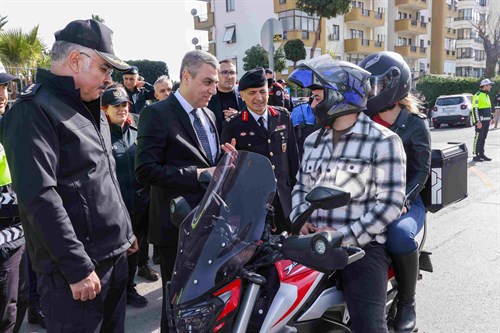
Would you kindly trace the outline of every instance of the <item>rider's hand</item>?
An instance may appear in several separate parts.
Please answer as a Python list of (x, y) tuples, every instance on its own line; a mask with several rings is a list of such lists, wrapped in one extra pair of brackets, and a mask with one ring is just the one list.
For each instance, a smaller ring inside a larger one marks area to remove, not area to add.
[(95, 299), (96, 295), (100, 293), (101, 288), (100, 280), (94, 270), (91, 274), (82, 280), (74, 284), (69, 284), (72, 292), (73, 299), (76, 300), (86, 301)]
[(331, 227), (326, 226), (321, 228), (316, 228), (316, 232), (329, 231), (336, 231), (336, 229)]
[(236, 147), (235, 149), (236, 144), (236, 140), (234, 137), (231, 141), (231, 143), (226, 143), (222, 145), (221, 144), (221, 149), (226, 153), (234, 151), (236, 151)]
[(302, 227), (300, 231), (300, 234), (305, 235), (311, 234), (316, 232), (317, 228), (312, 223), (306, 222)]

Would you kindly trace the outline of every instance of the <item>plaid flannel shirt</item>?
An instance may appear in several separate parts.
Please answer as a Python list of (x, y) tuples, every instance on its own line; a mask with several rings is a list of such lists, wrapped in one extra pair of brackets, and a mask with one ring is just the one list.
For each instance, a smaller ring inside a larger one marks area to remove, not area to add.
[(320, 131), (317, 131), (309, 136), (304, 143), (304, 153), (300, 170), (292, 194), (292, 204), (293, 208), (290, 218), (292, 222), (310, 205), (304, 198), (310, 190), (319, 185), (334, 185), (352, 193), (349, 205), (332, 210), (316, 210), (308, 221), (319, 227), (329, 226), (344, 233), (344, 244), (362, 246), (373, 241), (384, 244), (386, 239), (385, 228), (400, 216), (405, 200), (406, 172), (406, 157), (401, 140), (396, 134), (370, 120), (365, 114), (361, 113), (353, 127), (339, 139), (337, 145), (333, 148), (332, 129), (327, 129), (316, 150), (313, 146)]

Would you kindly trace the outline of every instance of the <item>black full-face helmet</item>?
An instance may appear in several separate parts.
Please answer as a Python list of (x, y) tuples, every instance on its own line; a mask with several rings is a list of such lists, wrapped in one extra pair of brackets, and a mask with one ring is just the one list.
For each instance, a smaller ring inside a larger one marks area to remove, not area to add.
[(364, 58), (359, 65), (372, 74), (370, 79), (371, 87), (367, 107), (367, 114), (372, 115), (393, 108), (398, 101), (408, 95), (411, 87), (411, 72), (408, 65), (400, 54), (389, 51), (381, 51), (370, 55)]
[(348, 62), (333, 60), (330, 55), (323, 55), (301, 63), (291, 74), (288, 79), (303, 88), (318, 89), (324, 89), (324, 99), (315, 107), (314, 111), (317, 123), (322, 126), (331, 125), (334, 119), (340, 116), (351, 113), (361, 112), (366, 109), (367, 100), (370, 89), (370, 82), (369, 84), (370, 73), (356, 65)]

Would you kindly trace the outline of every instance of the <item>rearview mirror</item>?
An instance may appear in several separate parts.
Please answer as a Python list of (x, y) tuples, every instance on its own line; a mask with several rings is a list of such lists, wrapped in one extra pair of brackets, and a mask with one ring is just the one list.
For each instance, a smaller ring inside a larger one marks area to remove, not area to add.
[(305, 199), (314, 206), (315, 209), (320, 209), (329, 210), (344, 206), (349, 202), (350, 198), (350, 193), (342, 190), (341, 188), (337, 187), (318, 186), (313, 189), (306, 195)]

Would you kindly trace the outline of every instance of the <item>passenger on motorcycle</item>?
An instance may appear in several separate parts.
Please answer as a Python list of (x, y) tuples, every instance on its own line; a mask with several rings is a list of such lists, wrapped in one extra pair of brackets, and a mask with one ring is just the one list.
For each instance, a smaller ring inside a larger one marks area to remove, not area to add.
[(425, 209), (420, 193), (424, 186), (430, 173), (431, 157), (431, 140), (426, 115), (419, 112), (419, 104), (416, 98), (410, 93), (411, 81), (411, 73), (409, 67), (400, 54), (388, 51), (383, 51), (366, 56), (359, 65), (371, 73), (371, 90), (368, 100), (366, 113), (376, 122), (388, 128), (398, 134), (402, 141), (407, 158), (406, 179), (406, 201), (400, 218), (389, 225), (387, 232), (387, 238), (386, 247), (392, 257), (395, 274), (398, 285), (398, 293), (397, 314), (393, 324), (395, 332), (413, 332), (416, 326), (415, 295), (419, 261), (418, 244), (414, 239), (422, 229), (425, 219)]
[(370, 90), (370, 73), (351, 63), (333, 60), (329, 55), (324, 55), (303, 63), (290, 75), (289, 80), (305, 88), (323, 88), (324, 99), (315, 106), (314, 111), (321, 128), (306, 139), (302, 162), (292, 194), (293, 209), (291, 215), (292, 222), (309, 206), (304, 196), (314, 187), (320, 185), (336, 185), (351, 193), (351, 199), (348, 205), (334, 210), (317, 210), (300, 231), (304, 234), (313, 233), (324, 229), (341, 231), (344, 235), (343, 244), (363, 247), (366, 256), (341, 270), (342, 285), (354, 332), (388, 332), (385, 318), (387, 277), (390, 261), (384, 246), (387, 226), (399, 217), (405, 202), (406, 172), (405, 168), (406, 158), (401, 140), (395, 133), (374, 122), (364, 112)]

